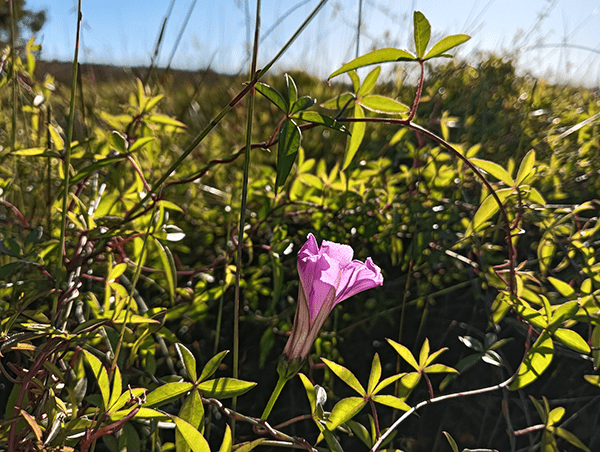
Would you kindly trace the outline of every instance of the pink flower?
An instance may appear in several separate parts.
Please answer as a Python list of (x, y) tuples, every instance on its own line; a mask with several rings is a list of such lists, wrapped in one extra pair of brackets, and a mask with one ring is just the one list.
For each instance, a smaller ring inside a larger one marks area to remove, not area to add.
[[(309, 234), (306, 242), (298, 253), (298, 268), (300, 283), (297, 309), (291, 334), (286, 345), (283, 353), (287, 359), (286, 373), (296, 372), (307, 357), (314, 341), (327, 317), (336, 304), (360, 292), (383, 284), (383, 279), (380, 268), (369, 258), (364, 262), (353, 260), (353, 249), (349, 246), (327, 241), (323, 241), (320, 249), (313, 234)], [(294, 359), (295, 365), (289, 366)]]

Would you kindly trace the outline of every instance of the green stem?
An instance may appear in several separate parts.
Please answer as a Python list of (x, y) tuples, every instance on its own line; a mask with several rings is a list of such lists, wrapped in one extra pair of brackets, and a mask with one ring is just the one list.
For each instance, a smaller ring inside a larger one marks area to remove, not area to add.
[[(70, 107), (67, 128), (67, 135), (65, 145), (64, 168), (64, 189), (62, 207), (62, 213), (59, 245), (57, 249), (58, 257), (57, 264), (56, 281), (57, 297), (58, 295), (61, 282), (61, 276), (60, 268), (66, 255), (65, 244), (65, 239), (69, 194), (70, 174), (71, 146), (73, 134), (74, 113), (75, 105), (75, 97), (77, 85), (78, 54), (79, 48), (80, 30), (82, 18), (81, 7), (81, 0), (78, 1), (78, 10), (76, 36), (72, 75), (72, 81), (70, 101)], [(55, 298), (53, 306), (53, 319), (57, 314), (57, 299)]]
[(284, 376), (281, 375), (280, 374), (275, 388), (269, 400), (261, 417), (261, 420), (267, 420), (267, 419), (271, 412), (275, 403), (277, 400), (283, 388), (289, 379)]

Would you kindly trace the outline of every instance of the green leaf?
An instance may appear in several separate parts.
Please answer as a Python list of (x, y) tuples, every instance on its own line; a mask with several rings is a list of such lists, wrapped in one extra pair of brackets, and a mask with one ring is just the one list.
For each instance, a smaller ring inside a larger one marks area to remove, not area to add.
[(241, 443), (236, 444), (234, 448), (233, 447), (233, 451), (238, 452), (248, 452), (254, 449), (262, 443), (268, 439), (266, 438), (259, 438), (252, 441)]
[(383, 48), (385, 49), (380, 49), (359, 57), (344, 65), (339, 69), (329, 75), (328, 80), (329, 80), (338, 75), (366, 66), (388, 62), (405, 61), (413, 61), (417, 58), (405, 50), (390, 48)]
[[(197, 452), (210, 452), (209, 446), (206, 440), (198, 430), (194, 427), (184, 420), (176, 416), (171, 416), (176, 425), (177, 431), (185, 441), (192, 451)], [(178, 452), (181, 449), (177, 448)]]
[(549, 323), (550, 327), (555, 326), (559, 326), (566, 321), (573, 318), (577, 312), (579, 307), (578, 303), (575, 299), (574, 301), (568, 302), (561, 305), (553, 312), (552, 317), (552, 321)]
[(329, 417), (327, 420), (326, 426), (329, 431), (332, 431), (345, 422), (353, 418), (367, 403), (365, 399), (357, 397), (349, 397), (339, 401), (333, 408)]
[(167, 383), (155, 389), (147, 395), (144, 407), (151, 408), (160, 406), (168, 403), (178, 398), (188, 392), (193, 388), (193, 384), (189, 382), (170, 382), (172, 383)]
[(393, 383), (407, 374), (403, 373), (400, 373), (387, 378), (381, 381), (371, 393), (372, 394), (376, 394), (386, 387)]
[(35, 148), (31, 148), (19, 150), (12, 152), (11, 155), (24, 156), (42, 156), (46, 155), (47, 148), (41, 147), (37, 147)]
[(131, 153), (127, 154), (123, 154), (116, 156), (112, 157), (108, 157), (98, 161), (86, 167), (81, 170), (75, 175), (70, 179), (70, 185), (72, 186), (90, 175), (101, 168), (124, 159)]
[(115, 367), (115, 370), (113, 374), (113, 378), (111, 396), (109, 402), (107, 406), (109, 410), (118, 402), (122, 393), (122, 378), (121, 373), (118, 367)]
[(286, 114), (288, 111), (288, 104), (284, 97), (276, 90), (270, 86), (259, 81), (255, 86), (256, 90), (270, 101), (279, 109)]
[(147, 122), (157, 124), (172, 126), (180, 128), (186, 128), (187, 126), (183, 123), (168, 116), (161, 114), (153, 114), (155, 115), (150, 115), (146, 118)]
[(573, 445), (586, 452), (591, 452), (591, 450), (578, 438), (572, 433), (562, 428), (558, 427), (555, 429), (555, 433), (562, 438), (566, 440)]
[(373, 401), (377, 403), (405, 411), (410, 410), (410, 406), (406, 404), (403, 400), (391, 395), (376, 395), (372, 397)]
[(204, 367), (200, 376), (199, 381), (201, 382), (208, 378), (214, 374), (218, 368), (222, 361), (229, 351), (225, 349), (225, 351), (220, 352), (209, 360), (207, 364)]
[(226, 423), (226, 430), (224, 434), (223, 440), (219, 450), (219, 452), (231, 452), (232, 450), (233, 443), (232, 438), (232, 434), (230, 426)]
[(559, 422), (560, 422), (566, 411), (564, 407), (558, 407), (554, 409), (548, 414), (547, 426), (552, 426)]
[(526, 155), (521, 162), (516, 178), (516, 184), (517, 186), (521, 185), (526, 178), (530, 175), (533, 169), (536, 159), (535, 152), (532, 148)]
[[(465, 233), (465, 236), (470, 236), (473, 232), (477, 232), (482, 225), (489, 219), (498, 212), (500, 208), (496, 200), (492, 194), (489, 194), (479, 207), (472, 221), (469, 225)], [(512, 188), (506, 188), (495, 191), (502, 204), (512, 192)]]
[(487, 160), (472, 158), (471, 162), (478, 167), (494, 177), (499, 180), (505, 183), (508, 187), (513, 187), (515, 183), (509, 173), (501, 166), (493, 162)]
[(95, 356), (86, 350), (83, 350), (88, 364), (91, 368), (93, 373), (96, 378), (101, 394), (103, 402), (105, 409), (109, 406), (110, 396), (110, 386), (109, 381), (108, 374), (105, 368), (100, 360)]
[(516, 305), (515, 309), (523, 318), (534, 326), (545, 329), (549, 325), (545, 317), (537, 311), (528, 307), (521, 305)]
[[(201, 397), (196, 390), (193, 390), (183, 404), (179, 412), (179, 418), (189, 423), (193, 427), (202, 433), (203, 429), (202, 426), (202, 422), (204, 415), (204, 410)], [(176, 443), (178, 452), (188, 452), (191, 448), (183, 446), (184, 440), (183, 436), (179, 430), (176, 430)], [(183, 447), (179, 447), (181, 443)]]
[(129, 147), (129, 151), (132, 152), (142, 147), (146, 144), (150, 142), (155, 140), (155, 138), (153, 137), (142, 137), (138, 139)]
[(457, 445), (455, 441), (449, 433), (445, 431), (443, 431), (443, 433), (445, 436), (452, 449), (453, 452), (459, 452), (458, 446)]
[(457, 34), (455, 35), (447, 36), (436, 43), (426, 55), (423, 59), (426, 60), (440, 56), (451, 57), (451, 55), (444, 55), (445, 52), (469, 40), (471, 36), (464, 34)]
[(362, 396), (366, 395), (365, 389), (362, 386), (351, 371), (340, 365), (332, 361), (323, 358), (320, 359), (342, 380), (349, 386)]
[(175, 346), (180, 358), (180, 359), (184, 366), (186, 373), (188, 377), (193, 382), (197, 381), (196, 362), (195, 358), (190, 350), (180, 343), (176, 343)]
[(165, 95), (161, 94), (149, 99), (148, 100), (142, 109), (142, 113), (148, 112), (152, 110), (160, 101), (164, 96)]
[(359, 99), (358, 103), (367, 109), (378, 113), (391, 114), (401, 114), (409, 111), (409, 107), (393, 99), (379, 95), (369, 95)]
[(567, 329), (559, 328), (552, 334), (555, 338), (570, 348), (581, 353), (588, 354), (592, 351), (587, 343), (579, 334), (574, 331)]
[(295, 102), (294, 103), (290, 109), (289, 114), (292, 115), (296, 113), (309, 108), (315, 104), (317, 100), (308, 96), (302, 96)]
[(520, 367), (517, 376), (510, 386), (510, 390), (516, 390), (524, 387), (536, 380), (547, 368), (550, 364), (553, 358), (553, 345), (552, 340), (547, 331), (543, 331), (531, 348), (527, 354)]
[(417, 58), (421, 59), (424, 55), (430, 40), (431, 27), (429, 22), (423, 14), (419, 11), (415, 11), (413, 15), (414, 25), (414, 40)]
[(279, 138), (277, 162), (276, 193), (278, 188), (283, 186), (292, 168), (299, 150), (301, 138), (301, 131), (294, 121), (286, 119), (283, 123), (279, 131)]
[[(366, 128), (366, 122), (354, 122), (351, 127), (351, 136), (349, 137), (342, 170), (347, 169), (350, 165), (363, 139)], [(356, 103), (354, 110), (354, 118), (364, 118), (364, 112), (360, 106)]]
[(288, 98), (289, 105), (292, 105), (297, 101), (298, 97), (298, 93), (296, 85), (293, 79), (290, 75), (286, 73), (285, 76)]
[(421, 369), (425, 367), (426, 365), (430, 350), (430, 346), (428, 338), (425, 338), (419, 354), (419, 368)]
[(593, 385), (600, 387), (600, 375), (585, 375), (584, 378), (587, 382)]
[(355, 71), (349, 71), (348, 74), (351, 80), (355, 94), (359, 91), (360, 87), (360, 79), (358, 75)]
[(555, 288), (561, 295), (567, 298), (571, 298), (576, 295), (575, 291), (570, 285), (565, 282), (554, 277), (548, 277), (548, 280)]
[(197, 386), (204, 396), (219, 399), (228, 398), (241, 395), (247, 392), (254, 387), (256, 383), (230, 378), (219, 378), (203, 382)]
[[(164, 413), (150, 408), (141, 407), (134, 417), (136, 419), (146, 419), (167, 420), (169, 419), (168, 415)], [(136, 407), (132, 407), (127, 409), (115, 412), (110, 414), (110, 419), (114, 421), (120, 420), (124, 418), (131, 413), (131, 411)]]
[(298, 375), (300, 378), (305, 389), (311, 410), (311, 413), (314, 413), (316, 409), (316, 395), (314, 387), (311, 381), (304, 374), (300, 373)]
[(357, 94), (359, 96), (363, 96), (370, 92), (375, 85), (379, 77), (382, 67), (378, 66), (369, 73), (366, 77), (363, 83), (360, 87)]
[(123, 135), (116, 131), (112, 131), (108, 138), (108, 142), (118, 151), (122, 154), (127, 152), (128, 148), (128, 143)]
[(312, 111), (307, 112), (301, 112), (293, 116), (293, 118), (298, 119), (312, 123), (324, 125), (329, 128), (342, 132), (349, 135), (350, 133), (348, 129), (343, 124), (339, 123), (334, 119), (328, 116)]
[[(347, 103), (352, 99), (355, 98), (354, 94), (348, 92), (342, 94), (323, 103), (320, 106), (327, 109), (334, 109), (339, 110), (346, 106), (351, 107), (353, 106), (351, 102)], [(400, 129), (403, 130), (405, 129)]]
[(370, 449), (373, 445), (368, 430), (361, 424), (353, 420), (347, 420), (346, 423), (353, 433)]
[(107, 282), (113, 282), (123, 274), (127, 267), (127, 263), (121, 263), (116, 265), (110, 270), (110, 271), (107, 277)]
[(64, 150), (64, 141), (58, 131), (53, 125), (49, 124), (48, 127), (49, 132), (51, 137), (51, 140), (54, 145), (54, 149), (60, 151)]
[(172, 303), (175, 299), (175, 289), (177, 285), (177, 274), (175, 266), (175, 262), (173, 256), (169, 247), (163, 246), (161, 242), (153, 236), (151, 236), (154, 244), (155, 245), (159, 255), (168, 285), (168, 292)]
[(593, 329), (591, 338), (592, 346), (596, 349), (592, 352), (592, 356), (594, 360), (594, 370), (597, 370), (600, 366), (600, 325), (596, 325)]
[(368, 394), (372, 394), (380, 380), (382, 371), (379, 355), (376, 352), (373, 358), (372, 365), (369, 377), (367, 391)]
[(455, 369), (451, 367), (445, 365), (439, 364), (434, 364), (425, 368), (424, 371), (426, 373), (457, 373), (459, 372)]
[(403, 359), (416, 370), (419, 371), (420, 367), (416, 360), (408, 348), (390, 339), (386, 339), (390, 344)]

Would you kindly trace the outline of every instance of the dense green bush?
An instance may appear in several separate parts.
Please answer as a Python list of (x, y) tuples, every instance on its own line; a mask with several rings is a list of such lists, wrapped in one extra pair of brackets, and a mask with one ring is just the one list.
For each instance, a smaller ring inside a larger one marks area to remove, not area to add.
[[(426, 61), (469, 39), (463, 35), (450, 36), (427, 52), (430, 25), (419, 12), (415, 13), (415, 54), (388, 48), (358, 58), (331, 75), (349, 74), (351, 83), (329, 85), (300, 72), (251, 80), (222, 76), (148, 84), (134, 78), (104, 83), (85, 74), (69, 87), (36, 70), (33, 40), (20, 58), (6, 48), (1, 56), (0, 114), (0, 318), (0, 445), (8, 450), (209, 450), (250, 450), (258, 445), (312, 447), (319, 435), (328, 449), (459, 450), (452, 437), (463, 447), (554, 451), (561, 447), (597, 448), (598, 361), (600, 265), (595, 260), (598, 235), (598, 92), (516, 76), (513, 62), (491, 55), (474, 66), (460, 61), (430, 68)], [(293, 324), (299, 288), (296, 256), (309, 232), (324, 240), (351, 245), (358, 261), (371, 257), (384, 273), (384, 285), (336, 305), (297, 379), (286, 385), (267, 422), (259, 417), (277, 383), (276, 366)], [(420, 64), (423, 87), (378, 85), (379, 65), (360, 81), (354, 68), (400, 60)], [(386, 434), (396, 435), (391, 444), (380, 444)], [(247, 132), (248, 110), (255, 120)]]

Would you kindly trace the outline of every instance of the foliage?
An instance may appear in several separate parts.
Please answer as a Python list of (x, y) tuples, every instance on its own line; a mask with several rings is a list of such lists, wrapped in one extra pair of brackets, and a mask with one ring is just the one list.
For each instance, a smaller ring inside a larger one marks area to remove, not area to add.
[[(241, 79), (218, 77), (207, 90), (201, 81), (148, 86), (140, 80), (94, 84), (88, 74), (80, 78), (77, 101), (51, 74), (38, 79), (32, 39), (20, 57), (5, 49), (1, 60), (12, 67), (0, 80), (0, 222), (0, 413), (0, 446), (8, 450), (107, 450), (248, 451), (262, 444), (336, 450), (433, 450), (435, 441), (446, 442), (454, 452), (470, 446), (507, 450), (538, 447), (544, 452), (566, 447), (593, 450), (599, 440), (595, 427), (600, 355), (598, 232), (598, 93), (517, 77), (512, 62), (491, 56), (473, 67), (461, 61), (433, 67), (427, 63), (468, 39), (465, 35), (450, 35), (430, 47), (430, 24), (421, 13), (414, 12), (415, 53), (400, 49), (380, 49), (347, 63), (329, 77), (347, 74), (351, 83), (328, 86), (301, 73), (253, 79), (242, 87)], [(335, 306), (298, 378), (273, 392), (277, 359), (292, 328), (298, 284), (295, 255), (309, 232), (321, 239), (350, 244), (360, 262), (370, 257), (383, 271), (385, 284)], [(380, 67), (373, 68), (361, 82), (355, 68), (395, 61), (419, 65), (420, 77), (416, 87), (379, 84)], [(242, 106), (258, 91), (248, 148)], [(249, 182), (244, 182), (241, 156), (249, 155)], [(265, 419), (256, 418), (273, 394)], [(240, 260), (234, 261), (238, 237), (242, 237)], [(248, 222), (236, 223), (243, 208)]]

